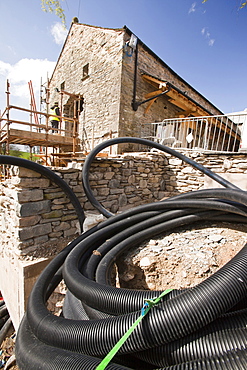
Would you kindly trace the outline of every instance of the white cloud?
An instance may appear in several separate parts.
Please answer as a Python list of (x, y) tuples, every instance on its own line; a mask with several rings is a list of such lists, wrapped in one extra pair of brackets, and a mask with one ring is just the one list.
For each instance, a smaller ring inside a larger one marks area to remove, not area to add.
[(0, 76), (2, 76), (6, 75), (10, 72), (11, 68), (11, 65), (8, 63), (6, 63), (2, 61), (0, 61)]
[(59, 44), (63, 44), (65, 40), (68, 33), (68, 30), (61, 24), (63, 23), (56, 22), (51, 28), (51, 33), (54, 38), (55, 43), (61, 45)]
[[(37, 107), (39, 104), (39, 94), (41, 82), (41, 77), (43, 82), (47, 82), (47, 76), (50, 77), (52, 73), (55, 66), (55, 62), (50, 61), (46, 59), (29, 59), (25, 58), (12, 65), (11, 64), (0, 61), (0, 85), (1, 91), (5, 91), (6, 85), (6, 81), (9, 80), (10, 86), (10, 102), (14, 105), (18, 105), (22, 107), (29, 108), (30, 98), (28, 83), (32, 79), (33, 88), (36, 99)], [(0, 108), (3, 110), (6, 104), (4, 94), (0, 94)]]
[(190, 8), (188, 13), (190, 13), (188, 14), (192, 13), (196, 11), (196, 2), (192, 3), (192, 4)]
[(215, 42), (215, 39), (211, 38), (211, 34), (210, 33), (205, 26), (203, 29), (202, 27), (201, 33), (205, 38), (208, 42), (209, 47), (210, 46), (213, 46)]

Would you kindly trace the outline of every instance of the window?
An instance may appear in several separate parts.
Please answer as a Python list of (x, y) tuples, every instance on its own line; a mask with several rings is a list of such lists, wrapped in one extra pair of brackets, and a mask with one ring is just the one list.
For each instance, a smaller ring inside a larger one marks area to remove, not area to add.
[(87, 63), (87, 64), (83, 66), (82, 76), (82, 80), (87, 79), (85, 78), (89, 77), (89, 63)]
[(66, 81), (62, 82), (60, 86), (60, 90), (63, 91), (65, 90), (65, 82)]

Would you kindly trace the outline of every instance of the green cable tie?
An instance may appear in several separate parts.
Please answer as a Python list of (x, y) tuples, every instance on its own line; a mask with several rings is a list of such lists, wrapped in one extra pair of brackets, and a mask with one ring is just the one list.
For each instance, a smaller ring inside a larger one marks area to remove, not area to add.
[(143, 308), (141, 310), (141, 315), (137, 319), (111, 350), (105, 357), (97, 367), (95, 370), (104, 370), (109, 363), (116, 354), (121, 347), (141, 321), (146, 315), (153, 306), (159, 303), (163, 296), (164, 296), (174, 289), (167, 289), (160, 294), (160, 296), (152, 299), (147, 299), (143, 300), (145, 301)]

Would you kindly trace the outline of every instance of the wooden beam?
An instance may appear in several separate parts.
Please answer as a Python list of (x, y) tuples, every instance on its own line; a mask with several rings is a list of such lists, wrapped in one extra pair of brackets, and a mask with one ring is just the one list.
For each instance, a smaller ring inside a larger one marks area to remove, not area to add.
[[(193, 115), (204, 116), (209, 115), (207, 111), (200, 107), (195, 103), (192, 102), (189, 97), (187, 97), (184, 95), (180, 93), (173, 88), (169, 88), (171, 89), (165, 94), (171, 98), (171, 100), (169, 100), (172, 104), (177, 106), (183, 110), (186, 111), (190, 110), (191, 111)], [(145, 81), (149, 83), (153, 86), (159, 89), (160, 90), (156, 90), (156, 92), (160, 91), (162, 92), (169, 87), (169, 83), (166, 82), (152, 76), (143, 73), (142, 77)], [(155, 92), (151, 92), (153, 93), (146, 94), (147, 98), (152, 97)]]
[(151, 100), (145, 110), (145, 114), (147, 114), (151, 107), (157, 99), (158, 98), (153, 98), (155, 99)]
[(171, 98), (169, 100), (172, 104), (177, 106), (185, 111), (190, 110), (194, 116), (204, 116), (209, 115), (207, 112), (192, 102), (183, 97), (181, 94), (173, 94), (175, 93), (170, 91), (166, 94)]
[[(190, 98), (173, 88), (169, 86), (169, 83), (167, 82), (146, 74), (142, 74), (142, 79), (149, 83), (156, 88), (156, 90), (146, 95), (147, 99), (158, 94), (162, 92), (169, 87), (171, 89), (165, 94), (169, 97), (169, 101), (184, 111), (178, 113), (179, 117), (182, 116), (187, 117), (185, 116), (191, 115), (195, 117), (206, 116), (210, 118), (210, 114), (200, 106), (191, 100)], [(226, 130), (227, 133), (233, 137), (235, 137), (239, 140), (241, 135), (236, 131), (231, 130), (225, 122), (222, 127), (220, 122), (216, 119), (213, 119), (212, 124), (220, 129)], [(150, 101), (145, 111), (146, 114), (150, 109), (156, 99), (155, 98)], [(194, 125), (191, 122), (187, 124), (192, 129)]]
[(190, 116), (191, 114), (195, 113), (195, 110), (189, 109), (182, 111), (175, 115), (175, 117), (181, 118), (185, 118)]

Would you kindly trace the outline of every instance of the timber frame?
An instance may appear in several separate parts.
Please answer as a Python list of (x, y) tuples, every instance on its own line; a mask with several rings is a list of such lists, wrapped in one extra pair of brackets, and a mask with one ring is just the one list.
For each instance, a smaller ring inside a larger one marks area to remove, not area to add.
[(212, 114), (208, 111), (183, 92), (177, 88), (169, 82), (161, 80), (158, 78), (150, 75), (146, 73), (142, 73), (142, 79), (152, 85), (156, 90), (145, 95), (145, 99), (151, 99), (145, 111), (146, 114), (150, 109), (153, 104), (158, 98), (161, 94), (165, 92), (168, 97), (170, 102), (183, 110), (179, 115), (180, 118), (185, 117), (192, 116), (196, 117), (197, 116), (208, 116)]

